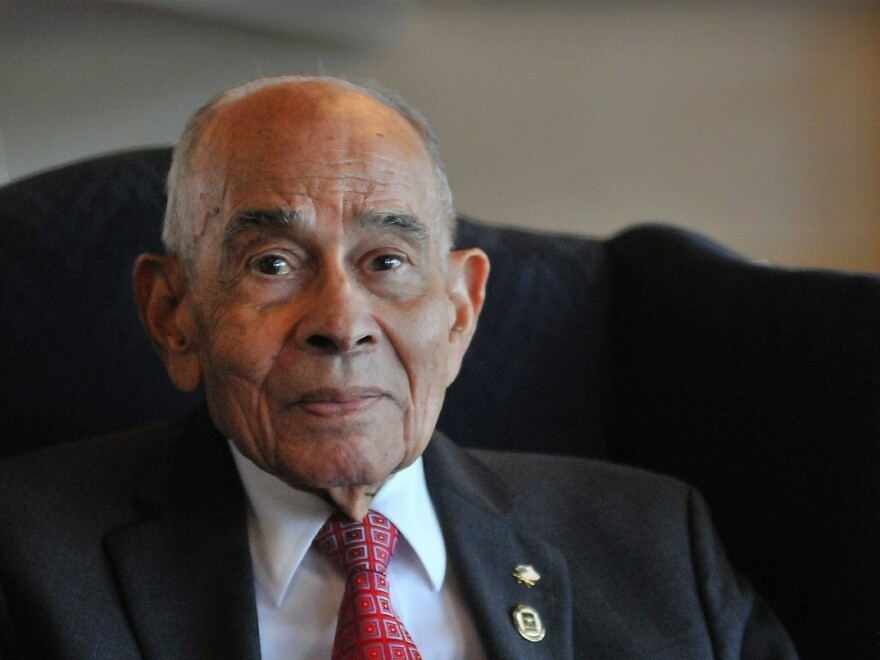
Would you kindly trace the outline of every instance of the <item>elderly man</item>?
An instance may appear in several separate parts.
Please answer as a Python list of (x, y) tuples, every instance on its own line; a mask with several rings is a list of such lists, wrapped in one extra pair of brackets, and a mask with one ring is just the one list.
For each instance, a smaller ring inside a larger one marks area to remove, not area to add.
[(220, 96), (193, 117), (175, 150), (164, 235), (168, 256), (142, 255), (134, 266), (135, 288), (142, 319), (175, 384), (184, 391), (203, 387), (207, 406), (178, 427), (149, 428), (14, 459), (0, 469), (0, 650), (16, 658), (622, 658), (795, 657), (790, 643), (771, 613), (727, 565), (698, 494), (671, 479), (582, 460), (463, 451), (433, 430), (447, 389), (456, 376), (481, 310), (490, 264), (479, 249), (451, 251), (454, 218), (450, 193), (435, 141), (419, 116), (385, 93), (329, 78), (289, 77), (254, 81)]

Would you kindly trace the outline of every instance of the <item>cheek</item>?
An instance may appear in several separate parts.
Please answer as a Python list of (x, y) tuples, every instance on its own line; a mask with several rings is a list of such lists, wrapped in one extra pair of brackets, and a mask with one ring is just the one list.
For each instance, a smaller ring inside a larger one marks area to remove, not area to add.
[(411, 401), (407, 422), (407, 433), (410, 441), (417, 444), (427, 440), (433, 430), (445, 395), (449, 348), (445, 309), (435, 305), (432, 309), (408, 317), (409, 321), (395, 325), (396, 336), (401, 338), (397, 345), (398, 354), (406, 372), (409, 384)]
[(213, 420), (219, 431), (227, 437), (235, 438), (241, 452), (262, 468), (271, 472), (275, 451), (266, 385), (278, 352), (286, 334), (278, 326), (259, 318), (258, 314), (240, 308), (215, 314), (203, 328), (206, 332), (202, 350), (203, 379), (207, 403)]
[(206, 389), (215, 397), (244, 399), (253, 402), (272, 366), (275, 357), (282, 347), (285, 334), (282, 328), (267, 319), (259, 319), (255, 313), (239, 309), (232, 311), (228, 310), (214, 314), (203, 328), (202, 359)]
[(427, 310), (411, 316), (397, 325), (397, 333), (401, 338), (400, 343), (403, 363), (412, 376), (421, 379), (437, 376), (442, 379), (444, 362), (448, 351), (448, 334), (444, 310), (435, 305)]

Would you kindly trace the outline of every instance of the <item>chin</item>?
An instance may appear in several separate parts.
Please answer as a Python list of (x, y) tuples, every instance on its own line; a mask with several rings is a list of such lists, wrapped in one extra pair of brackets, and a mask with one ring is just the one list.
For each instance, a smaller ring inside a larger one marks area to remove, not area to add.
[(320, 457), (311, 456), (309, 460), (299, 460), (291, 456), (287, 461), (283, 456), (273, 473), (292, 486), (322, 489), (367, 486), (381, 484), (393, 473), (410, 463), (403, 452), (392, 452), (377, 456), (374, 451), (367, 452), (359, 451), (358, 445), (364, 440), (359, 440), (352, 443), (347, 443), (333, 451), (323, 452)]

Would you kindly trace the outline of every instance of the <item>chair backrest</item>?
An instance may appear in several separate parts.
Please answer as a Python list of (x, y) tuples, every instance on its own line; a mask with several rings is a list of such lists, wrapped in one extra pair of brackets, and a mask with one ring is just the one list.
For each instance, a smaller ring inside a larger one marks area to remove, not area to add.
[(172, 387), (139, 323), (133, 303), (131, 273), (134, 258), (142, 251), (160, 251), (160, 223), (164, 208), (165, 177), (170, 163), (169, 149), (153, 149), (98, 158), (40, 174), (7, 185), (0, 192), (0, 308), (3, 318), (0, 340), (0, 362), (4, 365), (0, 381), (0, 427), (6, 429), (0, 455), (181, 415), (193, 404)]
[(776, 268), (750, 263), (691, 235), (656, 228), (625, 233), (609, 241), (612, 353), (610, 359), (613, 398), (608, 425), (613, 458), (672, 473), (698, 486), (707, 498), (731, 558), (769, 600), (791, 630), (804, 658), (880, 658), (880, 403), (880, 276)]
[[(774, 268), (751, 263), (690, 232), (656, 225), (635, 228), (606, 240), (551, 235), (486, 225), (462, 218), (457, 243), (485, 248), (493, 263), (486, 308), (461, 375), (449, 391), (439, 425), (462, 444), (609, 458), (677, 475), (697, 485), (705, 493), (733, 562), (751, 578), (788, 625), (804, 657), (880, 657), (880, 487), (877, 480), (880, 462), (880, 280), (877, 276)], [(139, 324), (131, 298), (131, 264), (139, 252), (160, 250), (159, 230), (170, 151), (153, 149), (101, 157), (23, 179), (0, 189), (0, 395), (1, 455), (181, 415), (198, 399), (174, 391)]]

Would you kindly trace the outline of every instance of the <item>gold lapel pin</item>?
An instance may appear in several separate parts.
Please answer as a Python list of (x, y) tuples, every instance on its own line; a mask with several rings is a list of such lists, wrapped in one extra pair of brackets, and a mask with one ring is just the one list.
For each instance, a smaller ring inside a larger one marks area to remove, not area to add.
[(530, 588), (541, 579), (540, 575), (530, 564), (521, 564), (514, 567), (512, 575), (516, 578), (519, 583), (527, 585)]
[(538, 642), (544, 639), (546, 632), (543, 621), (535, 608), (524, 604), (519, 604), (513, 609), (511, 614), (514, 625), (521, 636), (525, 639), (531, 642)]

